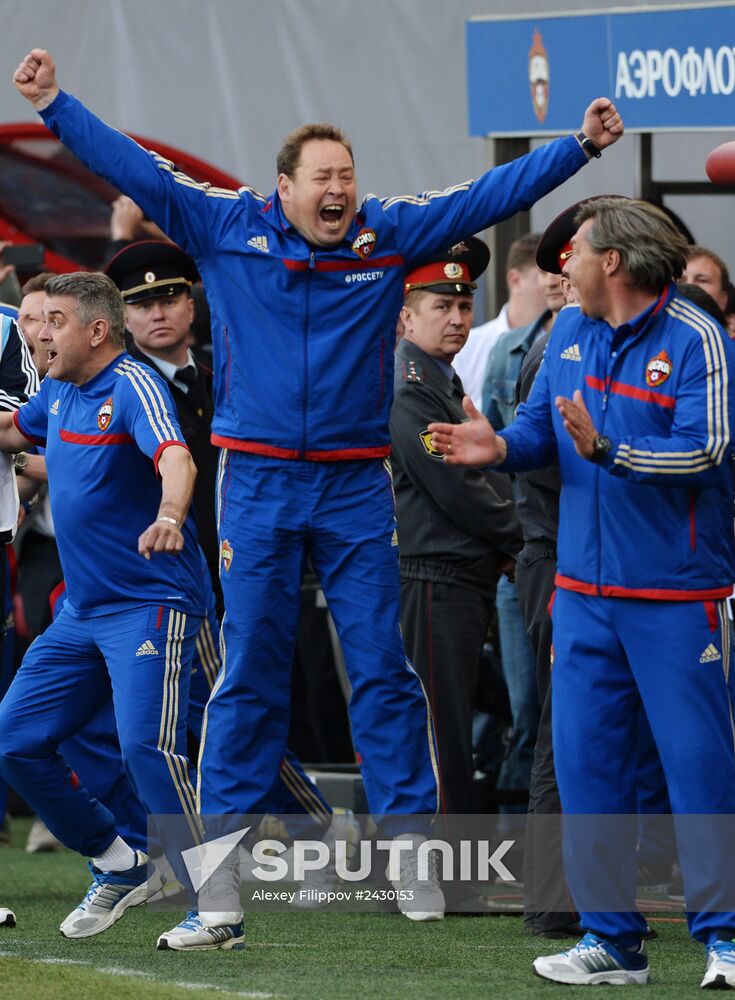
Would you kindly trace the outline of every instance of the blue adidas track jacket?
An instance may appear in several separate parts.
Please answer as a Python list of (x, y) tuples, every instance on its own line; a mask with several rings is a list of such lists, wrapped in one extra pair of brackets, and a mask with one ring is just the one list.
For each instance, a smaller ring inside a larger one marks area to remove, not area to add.
[(134, 199), (165, 232), (195, 258), (205, 285), (212, 314), (215, 404), (212, 441), (218, 445), (274, 457), (325, 460), (378, 457), (389, 453), (388, 419), (392, 397), (395, 324), (403, 299), (403, 279), (407, 269), (474, 233), (531, 206), (588, 162), (574, 137), (560, 138), (516, 161), (491, 170), (478, 180), (414, 197), (382, 199), (367, 195), (342, 245), (335, 248), (312, 248), (284, 217), (276, 193), (268, 199), (246, 186), (235, 192), (197, 183), (175, 170), (173, 164), (101, 122), (72, 97), (62, 92), (42, 114), (44, 122), (78, 158)]
[[(499, 468), (509, 471), (545, 466), (558, 455), (562, 474), (557, 586), (586, 594), (666, 600), (715, 600), (730, 596), (734, 579), (732, 434), (735, 415), (735, 345), (713, 319), (677, 294), (673, 284), (635, 321), (613, 330), (606, 322), (585, 317), (577, 306), (565, 307), (557, 318), (528, 403), (519, 408), (517, 422), (501, 433), (508, 445), (507, 461)], [(613, 447), (599, 465), (578, 456), (553, 401), (557, 395), (570, 397), (579, 388), (598, 432), (610, 437)]]

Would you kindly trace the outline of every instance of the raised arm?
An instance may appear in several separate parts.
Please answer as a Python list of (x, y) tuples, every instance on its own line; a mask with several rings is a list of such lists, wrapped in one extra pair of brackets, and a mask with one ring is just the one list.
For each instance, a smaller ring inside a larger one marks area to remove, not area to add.
[[(419, 261), (469, 236), (531, 207), (541, 198), (570, 178), (589, 161), (594, 153), (583, 147), (577, 135), (569, 135), (550, 142), (508, 163), (496, 166), (475, 180), (470, 180), (439, 191), (430, 191), (418, 196), (389, 198), (381, 203), (383, 211), (394, 221), (399, 247), (408, 262)], [(601, 151), (618, 140), (623, 133), (623, 123), (615, 106), (608, 98), (600, 97), (591, 102), (584, 112), (581, 131)]]
[(140, 535), (138, 550), (146, 559), (150, 559), (151, 553), (162, 552), (177, 554), (183, 550), (184, 540), (182, 528), (190, 507), (196, 475), (196, 468), (187, 447), (174, 444), (164, 449), (158, 461), (158, 470), (162, 483), (162, 497), (156, 520)]
[(266, 200), (252, 192), (242, 196), (237, 191), (218, 188), (206, 183), (199, 183), (176, 170), (174, 164), (154, 152), (145, 149), (128, 136), (104, 123), (76, 99), (58, 87), (53, 59), (45, 49), (33, 49), (18, 66), (13, 77), (16, 88), (40, 113), (45, 125), (91, 170), (107, 179), (137, 204), (167, 235), (195, 257), (219, 243), (235, 212), (250, 209), (256, 201), (258, 211)]

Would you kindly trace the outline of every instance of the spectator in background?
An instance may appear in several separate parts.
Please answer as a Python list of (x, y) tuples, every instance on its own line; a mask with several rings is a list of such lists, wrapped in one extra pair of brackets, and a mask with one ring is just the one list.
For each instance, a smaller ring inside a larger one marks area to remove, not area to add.
[(539, 234), (527, 234), (513, 241), (510, 246), (505, 265), (508, 300), (494, 319), (472, 330), (465, 345), (455, 360), (454, 366), (466, 390), (478, 409), (482, 407), (482, 396), (488, 357), (499, 337), (508, 330), (527, 326), (534, 321), (545, 308), (545, 299), (540, 284), (540, 273), (535, 263), (534, 256)]
[(716, 253), (703, 246), (697, 244), (688, 246), (686, 254), (686, 265), (681, 278), (682, 282), (697, 285), (704, 289), (714, 300), (724, 313), (727, 307), (728, 299), (729, 277), (727, 265)]

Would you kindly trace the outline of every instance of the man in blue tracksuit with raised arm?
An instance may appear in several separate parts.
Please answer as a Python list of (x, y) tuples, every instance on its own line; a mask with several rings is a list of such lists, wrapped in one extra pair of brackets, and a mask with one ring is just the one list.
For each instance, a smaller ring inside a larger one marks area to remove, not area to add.
[[(215, 406), (212, 440), (221, 448), (217, 500), (225, 615), (222, 636), (224, 664), (207, 710), (200, 761), (200, 808), (205, 815), (264, 812), (287, 739), (291, 667), (304, 559), (308, 549), (336, 623), (353, 690), (349, 712), (370, 808), (388, 835), (417, 833), (421, 823), (404, 817), (437, 811), (437, 785), (432, 722), (424, 692), (404, 653), (399, 628), (400, 580), (388, 454), (395, 322), (402, 304), (405, 271), (469, 235), (529, 207), (622, 135), (623, 124), (609, 99), (595, 99), (585, 112), (582, 133), (561, 139), (471, 181), (416, 197), (365, 198), (358, 209), (352, 148), (343, 133), (332, 125), (306, 125), (289, 135), (278, 154), (278, 187), (268, 198), (247, 187), (232, 191), (193, 182), (166, 160), (105, 125), (56, 85), (54, 62), (47, 52), (35, 48), (18, 67), (13, 81), (51, 129), (78, 157), (128, 195), (196, 260), (211, 305), (214, 352)], [(240, 920), (229, 908), (220, 913), (209, 909), (164, 942), (170, 948), (218, 946), (222, 928)], [(438, 893), (412, 919), (441, 919), (444, 901)], [(404, 891), (416, 868), (407, 863), (394, 887)]]
[(637, 819), (637, 729), (640, 707), (645, 711), (666, 775), (685, 886), (690, 933), (707, 947), (703, 988), (735, 988), (735, 882), (732, 861), (732, 824), (735, 817), (735, 746), (727, 681), (730, 662), (729, 626), (725, 605), (735, 578), (733, 527), (733, 422), (735, 418), (735, 346), (721, 326), (678, 292), (674, 283), (685, 263), (686, 243), (665, 215), (650, 204), (622, 198), (600, 198), (583, 203), (574, 216), (576, 230), (563, 266), (579, 304), (560, 311), (529, 398), (512, 426), (498, 435), (467, 399), (468, 424), (431, 426), (432, 440), (449, 463), (494, 464), (507, 471), (542, 467), (558, 456), (562, 482), (553, 624), (552, 710), (554, 759), (565, 825), (564, 868), (587, 935), (569, 952), (536, 959), (533, 969), (544, 979), (579, 985), (646, 983), (650, 975), (642, 941), (647, 928), (641, 913), (631, 911), (635, 898)]

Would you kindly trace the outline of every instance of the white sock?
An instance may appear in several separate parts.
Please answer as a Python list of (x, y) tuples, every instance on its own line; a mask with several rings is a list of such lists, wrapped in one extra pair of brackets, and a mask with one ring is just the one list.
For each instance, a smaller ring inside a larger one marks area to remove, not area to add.
[(94, 866), (101, 871), (108, 872), (119, 872), (127, 870), (135, 866), (137, 862), (137, 856), (135, 852), (119, 835), (114, 840), (102, 854), (91, 859)]

